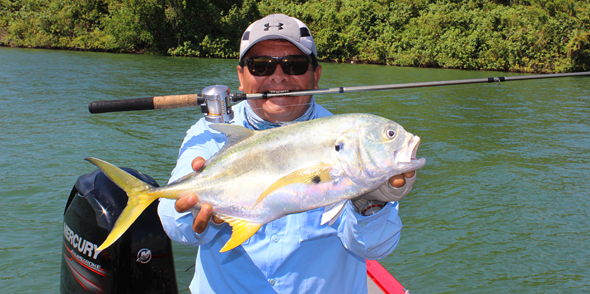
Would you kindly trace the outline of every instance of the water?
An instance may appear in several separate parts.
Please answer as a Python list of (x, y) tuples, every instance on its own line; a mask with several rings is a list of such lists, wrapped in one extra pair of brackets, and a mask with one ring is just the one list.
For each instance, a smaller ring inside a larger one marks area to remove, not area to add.
[[(427, 165), (419, 174), (414, 190), (402, 201), (400, 214), (404, 223), (401, 242), (394, 252), (380, 262), (413, 293), (470, 293), (531, 292), (590, 293), (589, 199), (590, 127), (590, 78), (563, 78), (558, 79), (430, 88), (317, 96), (317, 101), (335, 113), (366, 112), (392, 118), (423, 139), (418, 155), (428, 158)], [(88, 102), (159, 95), (196, 93), (208, 85), (224, 84), (236, 91), (238, 87), (235, 60), (204, 59), (6, 48), (0, 48), (0, 215), (0, 288), (5, 293), (58, 292), (60, 266), (63, 210), (70, 191), (78, 176), (91, 172), (94, 168), (82, 158), (93, 156), (149, 174), (161, 184), (165, 184), (174, 165), (180, 144), (188, 127), (201, 116), (197, 108), (91, 115), (87, 109)], [(320, 88), (475, 78), (515, 74), (437, 69), (400, 68), (370, 65), (325, 64)], [(174, 244), (179, 287), (186, 293), (193, 271), (184, 272), (194, 263), (196, 248)]]

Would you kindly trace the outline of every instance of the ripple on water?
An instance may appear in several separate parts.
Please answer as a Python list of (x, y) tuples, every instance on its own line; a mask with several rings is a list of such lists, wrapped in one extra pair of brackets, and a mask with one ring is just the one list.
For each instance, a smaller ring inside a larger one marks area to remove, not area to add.
[[(590, 288), (589, 203), (590, 127), (590, 78), (568, 78), (543, 81), (506, 82), (499, 85), (472, 85), (316, 96), (317, 101), (335, 113), (368, 112), (393, 119), (422, 139), (419, 155), (427, 158), (427, 165), (420, 171), (413, 191), (400, 202), (400, 213), (404, 226), (399, 246), (381, 263), (414, 293), (561, 292), (579, 293)], [(5, 293), (55, 292), (59, 283), (63, 209), (68, 195), (78, 176), (91, 172), (95, 168), (82, 160), (88, 156), (99, 157), (119, 165), (132, 167), (153, 177), (161, 184), (167, 181), (186, 130), (200, 115), (198, 109), (186, 109), (90, 115), (86, 107), (91, 101), (192, 93), (212, 84), (225, 84), (236, 90), (239, 85), (235, 76), (235, 60), (172, 58), (156, 56), (0, 48), (0, 145), (3, 153), (0, 157), (0, 229), (0, 284)], [(320, 88), (488, 77), (493, 73), (467, 71), (336, 64), (325, 64)], [(184, 271), (194, 263), (196, 248), (175, 244), (177, 275), (181, 289), (187, 289), (193, 271)]]

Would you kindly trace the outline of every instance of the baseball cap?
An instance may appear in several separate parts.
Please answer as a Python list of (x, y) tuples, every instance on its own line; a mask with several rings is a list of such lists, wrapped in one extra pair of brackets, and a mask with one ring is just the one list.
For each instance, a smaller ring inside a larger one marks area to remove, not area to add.
[(290, 42), (301, 50), (304, 54), (308, 55), (313, 54), (317, 59), (317, 49), (311, 33), (306, 25), (298, 19), (282, 14), (271, 14), (253, 23), (247, 28), (242, 37), (240, 47), (240, 63), (243, 57), (250, 48), (259, 42), (266, 40), (284, 39)]

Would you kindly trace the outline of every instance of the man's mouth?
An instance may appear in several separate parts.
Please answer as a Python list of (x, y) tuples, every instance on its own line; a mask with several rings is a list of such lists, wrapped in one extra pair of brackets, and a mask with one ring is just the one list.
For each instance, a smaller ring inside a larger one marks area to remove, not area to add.
[(282, 90), (278, 91), (274, 90), (270, 90), (268, 91), (267, 92), (267, 93), (274, 94), (279, 94), (291, 92), (288, 90)]

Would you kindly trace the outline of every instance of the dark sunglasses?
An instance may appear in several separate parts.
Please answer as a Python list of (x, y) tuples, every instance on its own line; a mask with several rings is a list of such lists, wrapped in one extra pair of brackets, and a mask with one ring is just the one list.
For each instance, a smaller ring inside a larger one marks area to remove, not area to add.
[(289, 75), (301, 75), (307, 72), (311, 61), (310, 57), (305, 55), (291, 55), (282, 57), (260, 56), (256, 56), (247, 58), (239, 65), (243, 66), (247, 66), (250, 73), (255, 76), (267, 76), (272, 75), (275, 71), (277, 63), (281, 65), (282, 71)]

